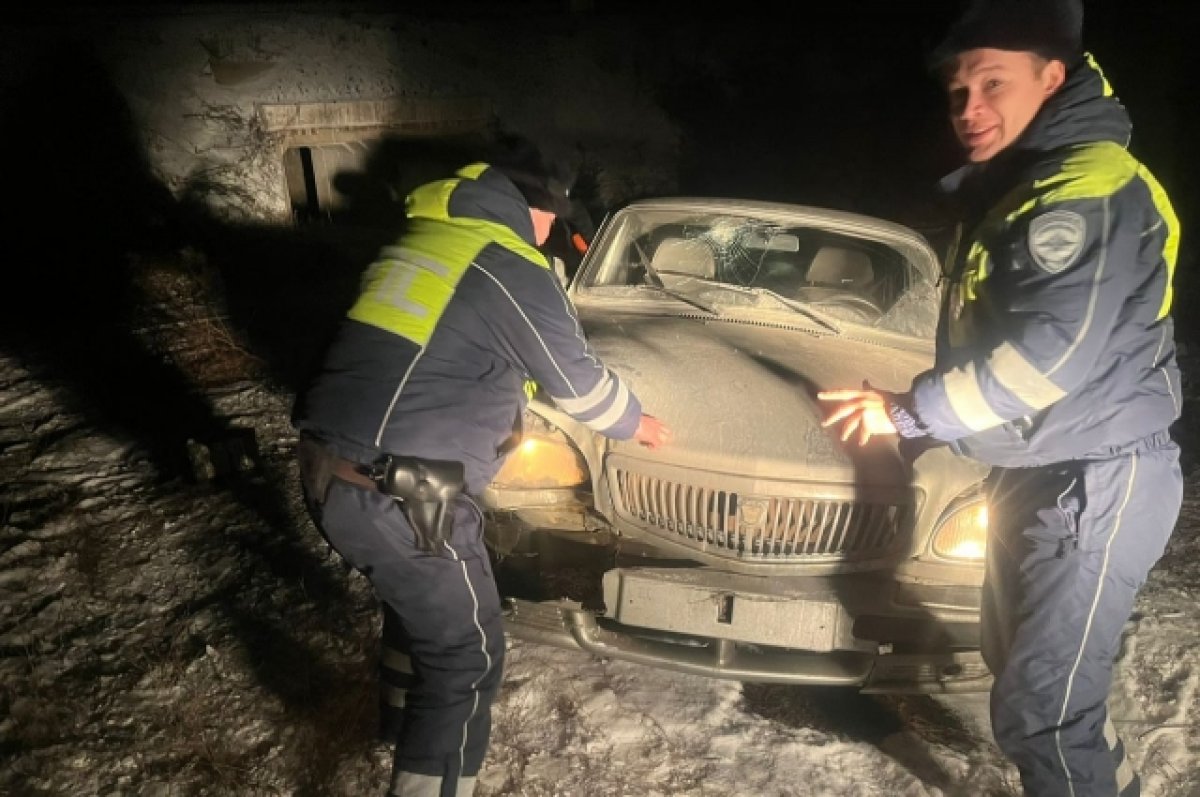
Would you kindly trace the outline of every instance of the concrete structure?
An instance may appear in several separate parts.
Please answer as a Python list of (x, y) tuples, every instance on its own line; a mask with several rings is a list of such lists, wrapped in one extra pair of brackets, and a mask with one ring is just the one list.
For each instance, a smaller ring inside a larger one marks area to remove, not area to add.
[[(486, 5), (467, 4), (457, 13), (452, 2), (435, 16), (397, 11), (395, 5), (190, 5), (75, 11), (45, 23), (11, 28), (1, 36), (0, 83), (37, 78), (34, 63), (61, 48), (90, 47), (126, 105), (152, 174), (178, 198), (196, 198), (226, 217), (285, 222), (335, 213), (347, 200), (348, 186), (363, 186), (363, 172), (377, 166), (370, 188), (398, 194), (431, 164), (405, 162), (405, 143), (481, 136), (494, 121), (529, 134), (598, 176), (600, 200), (611, 207), (635, 196), (672, 191), (677, 176), (678, 132), (641, 83), (622, 20), (589, 14), (586, 3), (563, 3), (550, 12), (489, 12)], [(372, 157), (389, 145), (394, 160), (382, 171)]]

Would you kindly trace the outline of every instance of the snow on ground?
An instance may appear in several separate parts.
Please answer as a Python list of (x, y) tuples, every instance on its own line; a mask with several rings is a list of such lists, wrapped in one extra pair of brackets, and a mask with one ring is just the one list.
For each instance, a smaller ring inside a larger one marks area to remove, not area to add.
[[(373, 663), (378, 618), (368, 584), (330, 555), (305, 516), (296, 490), (288, 396), (252, 379), (205, 391), (214, 415), (232, 431), (253, 430), (257, 441), (230, 476), (210, 482), (159, 479), (142, 446), (98, 425), (78, 396), (7, 352), (0, 357), (0, 793), (15, 795), (382, 795), (390, 762), (388, 750), (374, 742)], [(670, 673), (514, 640), (494, 718), (493, 744), (480, 779), (479, 796), (847, 796), (1018, 795), (1015, 777), (989, 739), (985, 697), (870, 697), (852, 691), (744, 684)], [(1151, 797), (1200, 796), (1200, 622), (1195, 609), (1200, 579), (1200, 470), (1190, 478), (1182, 522), (1163, 562), (1150, 579), (1130, 625), (1113, 694), (1114, 713)]]

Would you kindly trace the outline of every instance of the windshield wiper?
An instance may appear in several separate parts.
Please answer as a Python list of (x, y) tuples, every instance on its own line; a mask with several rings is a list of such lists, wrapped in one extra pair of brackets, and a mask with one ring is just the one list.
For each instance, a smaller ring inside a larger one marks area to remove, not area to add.
[(786, 298), (768, 288), (739, 286), (726, 283), (714, 283), (714, 286), (745, 294), (757, 296), (768, 296), (792, 310), (805, 317), (834, 334), (840, 335), (843, 331), (835, 322), (823, 314), (810, 308), (803, 303), (796, 300)]
[(639, 244), (635, 240), (635, 245), (641, 258), (644, 278), (642, 283), (666, 295), (705, 311), (715, 317), (719, 317), (720, 313), (715, 307), (703, 301), (671, 288), (666, 287), (661, 277)]

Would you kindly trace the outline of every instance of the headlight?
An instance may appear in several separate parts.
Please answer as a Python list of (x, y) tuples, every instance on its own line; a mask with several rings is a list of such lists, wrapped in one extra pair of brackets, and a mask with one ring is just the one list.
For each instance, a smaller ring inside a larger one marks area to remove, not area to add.
[(498, 488), (521, 489), (538, 489), (576, 487), (588, 481), (587, 463), (561, 431), (538, 431), (527, 434), (512, 452), (492, 482)]
[(988, 507), (986, 502), (980, 497), (957, 504), (939, 523), (934, 533), (931, 546), (933, 554), (941, 558), (966, 562), (979, 562), (983, 560), (986, 551), (988, 520)]

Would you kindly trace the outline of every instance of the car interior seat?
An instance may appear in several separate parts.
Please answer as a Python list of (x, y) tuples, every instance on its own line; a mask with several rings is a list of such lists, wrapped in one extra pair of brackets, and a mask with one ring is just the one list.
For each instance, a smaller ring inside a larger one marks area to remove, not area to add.
[(682, 274), (712, 280), (716, 275), (716, 261), (712, 249), (702, 240), (670, 237), (658, 244), (652, 256), (651, 263), (654, 270), (660, 273)]
[(869, 297), (874, 279), (874, 270), (870, 259), (866, 252), (834, 246), (823, 246), (817, 252), (809, 266), (806, 279), (809, 285), (824, 287), (837, 287), (864, 295)]

